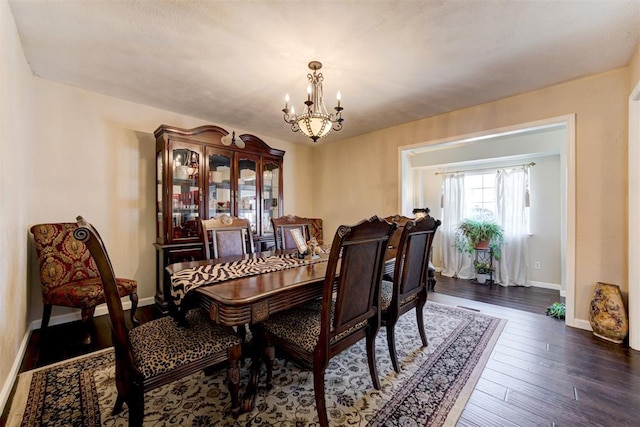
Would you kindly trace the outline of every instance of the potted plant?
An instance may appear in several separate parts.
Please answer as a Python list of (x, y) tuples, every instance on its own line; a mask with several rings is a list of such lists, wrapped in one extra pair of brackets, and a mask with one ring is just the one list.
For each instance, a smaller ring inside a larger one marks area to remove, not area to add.
[(476, 276), (477, 282), (481, 284), (485, 284), (489, 276), (493, 270), (489, 262), (485, 261), (478, 261), (474, 263), (474, 267), (476, 272)]
[(548, 316), (555, 317), (559, 319), (565, 319), (565, 314), (566, 310), (565, 303), (555, 302), (554, 303), (546, 308), (546, 315)]
[(481, 249), (485, 249), (489, 248), (493, 249), (493, 255), (496, 260), (500, 259), (501, 253), (500, 249), (503, 242), (503, 228), (493, 220), (466, 218), (457, 226), (455, 238), (455, 246), (461, 252), (465, 252), (471, 255), (476, 248)]

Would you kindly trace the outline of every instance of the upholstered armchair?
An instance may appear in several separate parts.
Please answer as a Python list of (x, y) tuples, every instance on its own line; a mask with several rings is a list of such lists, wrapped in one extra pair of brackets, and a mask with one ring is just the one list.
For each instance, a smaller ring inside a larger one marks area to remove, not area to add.
[[(33, 225), (30, 230), (34, 237), (35, 246), (40, 269), (40, 278), (43, 302), (44, 306), (41, 327), (42, 331), (46, 330), (51, 316), (52, 306), (56, 305), (76, 308), (80, 308), (83, 323), (87, 332), (83, 340), (83, 344), (90, 344), (91, 336), (88, 325), (92, 320), (96, 306), (105, 302), (101, 279), (95, 261), (85, 245), (73, 237), (73, 232), (78, 226), (74, 223), (50, 223)], [(137, 289), (137, 282), (131, 279), (117, 278), (118, 293), (121, 297), (129, 295), (132, 305), (130, 315), (131, 320), (134, 325), (138, 324), (135, 314), (138, 302)]]

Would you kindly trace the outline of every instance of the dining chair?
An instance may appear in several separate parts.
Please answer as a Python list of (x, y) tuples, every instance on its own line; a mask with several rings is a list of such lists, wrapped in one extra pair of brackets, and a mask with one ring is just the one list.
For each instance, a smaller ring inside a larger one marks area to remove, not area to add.
[[(93, 318), (96, 306), (105, 302), (105, 298), (99, 273), (94, 259), (85, 245), (74, 238), (73, 233), (77, 227), (77, 223), (44, 223), (31, 226), (30, 231), (34, 236), (35, 247), (39, 264), (43, 307), (41, 331), (45, 331), (49, 323), (53, 305), (80, 308), (83, 327), (85, 334), (82, 340), (83, 344), (90, 344), (92, 340), (89, 326)], [(135, 314), (138, 302), (137, 287), (137, 280), (122, 278), (116, 278), (116, 284), (120, 296), (129, 296), (131, 303), (130, 319), (134, 326), (138, 324)]]
[(250, 224), (247, 219), (235, 217), (224, 214), (220, 216), (209, 219), (201, 220), (202, 235), (204, 259), (215, 259), (230, 256), (246, 255), (254, 252), (253, 236), (250, 228)]
[(352, 226), (341, 225), (337, 230), (332, 243), (324, 280), (322, 301), (317, 304), (309, 304), (276, 314), (263, 323), (267, 358), (267, 387), (270, 387), (276, 346), (302, 367), (313, 370), (315, 397), (320, 426), (328, 426), (325, 398), (324, 374), (330, 359), (365, 337), (369, 369), (373, 384), (376, 389), (380, 388), (375, 358), (375, 338), (380, 325), (379, 296), (385, 253), (391, 234), (397, 226), (375, 216)]
[[(408, 222), (428, 216), (429, 208), (419, 208), (412, 211), (417, 216), (414, 218), (410, 218), (399, 214), (387, 217), (385, 219), (390, 222), (395, 222), (398, 226), (391, 238), (389, 245), (392, 250), (397, 250), (399, 245), (404, 226)], [(428, 274), (427, 285), (428, 291), (434, 291), (436, 283), (436, 271), (434, 266), (431, 261), (431, 254), (429, 254), (428, 263)], [(394, 264), (390, 263), (386, 267), (384, 280), (392, 281)]]
[[(205, 259), (215, 259), (233, 256), (247, 255), (254, 252), (253, 235), (250, 228), (250, 224), (247, 219), (231, 216), (225, 214), (209, 219), (201, 220), (201, 224), (203, 240), (203, 249)], [(247, 325), (239, 325), (236, 329), (238, 334), (244, 343), (247, 337)], [(190, 303), (184, 302), (185, 306)]]
[(272, 218), (272, 224), (274, 232), (275, 246), (277, 250), (283, 250), (296, 249), (297, 247), (290, 230), (299, 230), (304, 238), (305, 243), (311, 239), (310, 221), (308, 219), (292, 215), (288, 215), (277, 218)]
[(415, 308), (418, 327), (423, 346), (427, 346), (428, 344), (424, 328), (423, 308), (427, 300), (427, 285), (429, 265), (428, 259), (435, 233), (441, 222), (427, 216), (414, 221), (409, 221), (404, 224), (397, 249), (393, 282), (383, 280), (381, 290), (381, 315), (382, 325), (386, 326), (388, 346), (394, 370), (400, 373), (400, 368), (395, 347), (395, 326), (399, 317), (410, 310)]
[(239, 384), (239, 368), (238, 363), (241, 353), (241, 340), (230, 327), (223, 327), (212, 322), (205, 311), (201, 309), (190, 310), (185, 317), (189, 325), (181, 325), (173, 317), (168, 316), (150, 321), (130, 330), (125, 323), (121, 300), (118, 291), (112, 265), (103, 242), (95, 228), (78, 215), (77, 220), (78, 228), (74, 230), (73, 236), (87, 246), (96, 263), (103, 287), (110, 319), (116, 360), (116, 386), (118, 394), (112, 414), (120, 413), (125, 402), (129, 409), (129, 426), (142, 426), (144, 417), (144, 393), (163, 385), (171, 383), (185, 376), (211, 366), (227, 361), (229, 365), (227, 379), (228, 387), (231, 399), (231, 412), (235, 419), (239, 413), (240, 406), (238, 398)]

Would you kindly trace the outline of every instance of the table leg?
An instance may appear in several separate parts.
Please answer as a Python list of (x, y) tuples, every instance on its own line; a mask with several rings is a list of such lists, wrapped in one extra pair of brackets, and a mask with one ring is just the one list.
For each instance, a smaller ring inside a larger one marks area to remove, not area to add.
[(241, 409), (243, 413), (251, 411), (255, 406), (255, 402), (257, 391), (258, 381), (263, 357), (264, 341), (264, 336), (262, 324), (258, 323), (256, 324), (251, 324), (250, 327), (252, 333), (251, 358), (252, 359), (250, 376), (245, 393), (242, 399), (242, 405)]

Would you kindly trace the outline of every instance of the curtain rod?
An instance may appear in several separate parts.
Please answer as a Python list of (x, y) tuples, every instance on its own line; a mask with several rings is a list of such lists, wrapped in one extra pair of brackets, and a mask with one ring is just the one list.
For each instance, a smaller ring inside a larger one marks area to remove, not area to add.
[(468, 172), (485, 171), (491, 170), (493, 171), (502, 170), (506, 169), (519, 167), (530, 166), (530, 167), (535, 166), (535, 162), (530, 162), (532, 163), (509, 166), (502, 167), (486, 168), (474, 169), (462, 170), (446, 172), (436, 172), (435, 175), (444, 175), (460, 173)]

